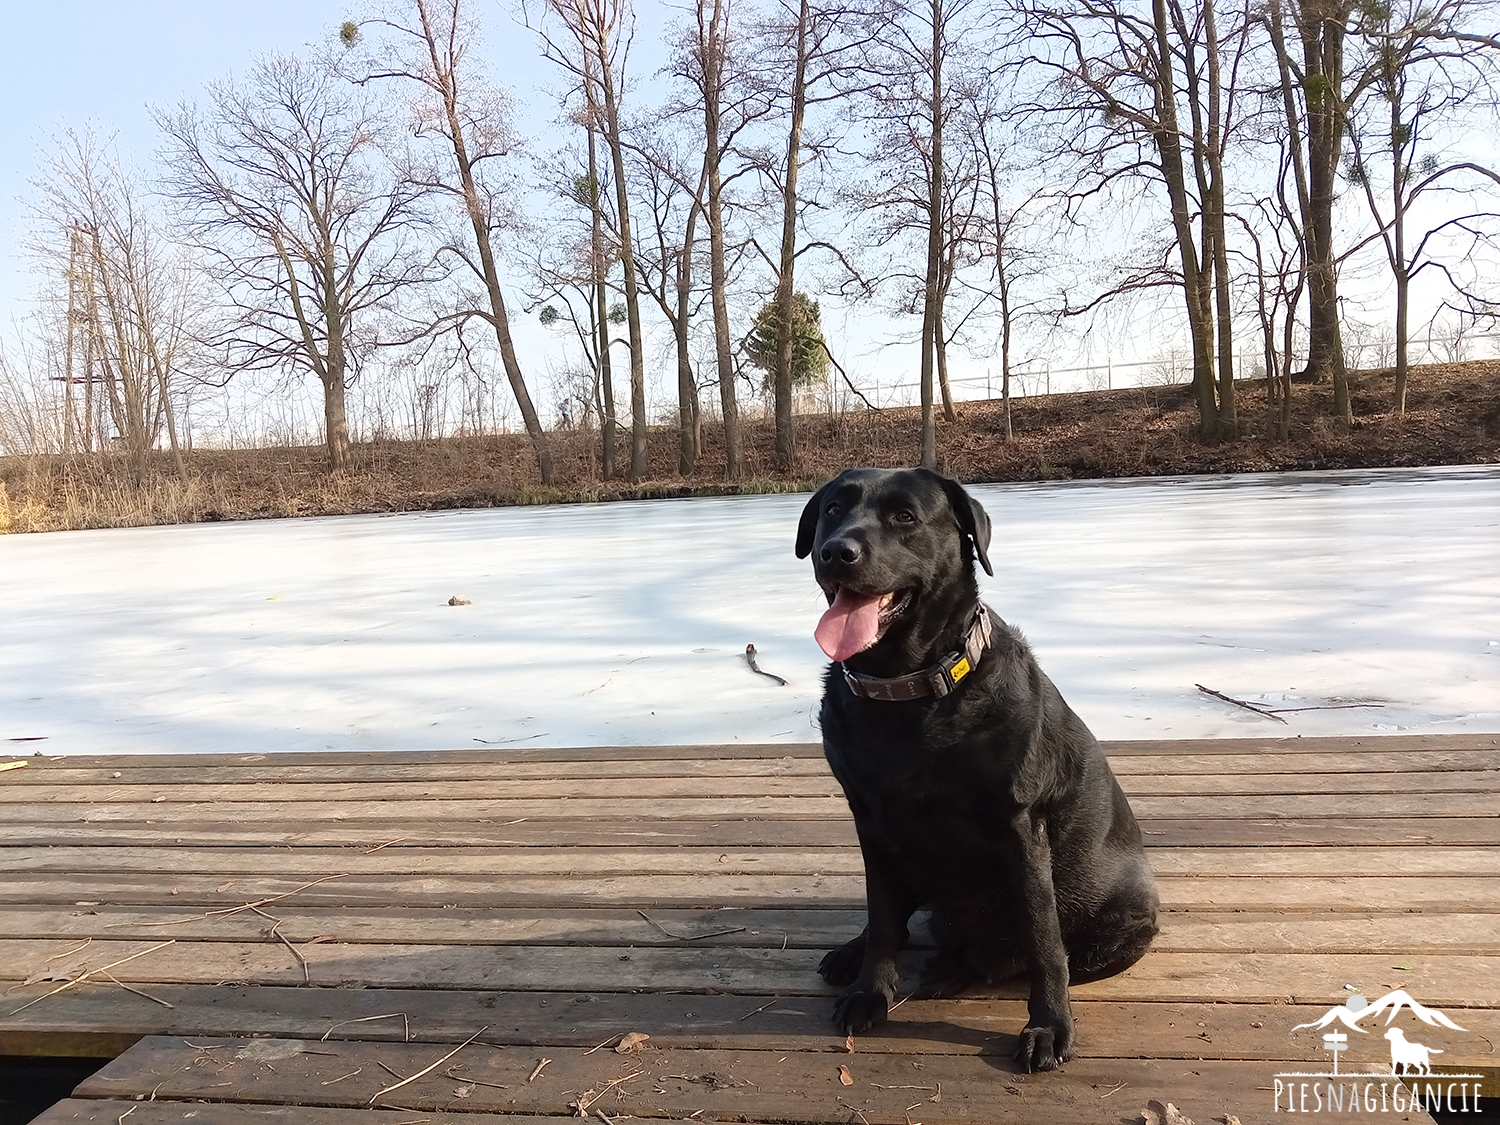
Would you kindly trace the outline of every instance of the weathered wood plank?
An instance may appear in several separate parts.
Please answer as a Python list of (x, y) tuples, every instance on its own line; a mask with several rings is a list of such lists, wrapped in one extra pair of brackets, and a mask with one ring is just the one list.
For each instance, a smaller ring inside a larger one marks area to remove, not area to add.
[[(827, 1052), (844, 1050), (844, 1038), (833, 1030), (828, 996), (747, 997), (728, 994), (507, 992), (388, 989), (327, 989), (231, 985), (156, 984), (150, 987), (171, 1009), (107, 986), (87, 986), (61, 993), (0, 1022), (0, 1053), (116, 1056), (143, 1035), (275, 1037), (401, 1042), (456, 1043), (486, 1025), (485, 1042), (518, 1046), (595, 1048), (628, 1030), (646, 1030), (660, 1047)], [(1322, 1047), (1317, 1032), (1292, 1028), (1317, 1020), (1338, 996), (1314, 1004), (1136, 1003), (1074, 999), (1073, 1008), (1085, 1057), (1128, 1057), (1148, 1043), (1152, 1057), (1166, 1059), (1316, 1060)], [(1024, 999), (907, 1000), (892, 1013), (889, 1023), (857, 1040), (858, 1053), (1008, 1055), (1028, 1017)], [(1458, 1019), (1471, 1034), (1450, 1036), (1455, 1061), (1471, 1067), (1493, 1061), (1480, 1038), (1500, 1039), (1500, 1017), (1494, 1010), (1464, 1009)], [(13, 992), (19, 1004), (44, 990), (40, 985)]]
[[(256, 764), (240, 764), (228, 756), (219, 763), (184, 767), (123, 764), (112, 768), (71, 767), (66, 758), (39, 768), (24, 769), (0, 779), (4, 785), (110, 785), (122, 783), (151, 785), (273, 783), (282, 784), (327, 784), (369, 782), (474, 782), (574, 778), (665, 778), (829, 777), (828, 767), (821, 753), (816, 757), (630, 760), (561, 762), (386, 762), (382, 760), (305, 765), (279, 765), (275, 758)], [(1472, 769), (1491, 768), (1491, 758), (1500, 764), (1500, 756), (1482, 752), (1465, 752)], [(1397, 755), (1411, 768), (1426, 768), (1425, 761), (1414, 767), (1410, 756)]]
[[(761, 875), (471, 876), (365, 875), (330, 872), (331, 880), (306, 889), (302, 878), (261, 875), (144, 874), (11, 875), (0, 881), (0, 903), (115, 905), (189, 904), (217, 908), (294, 892), (298, 905), (395, 907), (418, 906), (554, 908), (608, 906), (650, 909), (671, 906), (691, 909), (721, 907), (855, 909), (864, 905), (864, 881), (861, 875)], [(1392, 913), (1422, 910), (1500, 912), (1500, 877), (1469, 877), (1460, 882), (1423, 876), (1295, 876), (1223, 877), (1159, 877), (1162, 905), (1168, 910), (1249, 911), (1283, 910), (1368, 913), (1372, 905), (1388, 905)]]
[[(247, 765), (230, 756), (214, 764), (193, 766), (145, 766), (126, 761), (114, 768), (73, 767), (66, 758), (7, 774), (0, 782), (4, 787), (133, 784), (158, 786), (184, 784), (408, 782), (460, 781), (471, 782), (569, 778), (828, 777), (828, 768), (821, 755), (815, 757), (628, 760), (557, 762), (387, 762), (382, 760), (304, 765), (281, 765), (274, 759)], [(1356, 750), (1342, 753), (1180, 754), (1122, 754), (1111, 759), (1118, 776), (1142, 775), (1326, 773), (1355, 774), (1500, 770), (1500, 750), (1474, 750), (1395, 752)]]
[[(296, 782), (134, 783), (129, 780), (106, 784), (0, 786), (0, 807), (43, 804), (75, 805), (227, 802), (246, 803), (345, 803), (433, 801), (438, 802), (637, 799), (650, 800), (716, 797), (732, 791), (737, 798), (843, 798), (839, 784), (826, 771), (823, 775), (727, 777), (723, 776), (450, 780), (413, 780), (342, 782)], [(1121, 774), (1118, 779), (1128, 797), (1368, 794), (1500, 793), (1500, 769), (1432, 772), (1203, 774)]]
[[(396, 764), (511, 762), (591, 762), (687, 759), (816, 758), (823, 756), (820, 742), (768, 744), (704, 744), (547, 748), (469, 746), (460, 748), (404, 751), (285, 751), (255, 754), (190, 753), (160, 754), (35, 756), (37, 765), (60, 764), (68, 768), (121, 769), (128, 765), (172, 767), (230, 764), (323, 765), (369, 763)], [(1217, 739), (1171, 739), (1105, 741), (1102, 745), (1108, 755), (1192, 755), (1381, 752), (1407, 752), (1473, 750), (1500, 750), (1500, 734), (1460, 733), (1304, 737), (1292, 735)]]
[[(449, 819), (340, 822), (314, 819), (255, 822), (81, 822), (0, 823), (0, 846), (56, 846), (86, 844), (102, 846), (279, 847), (333, 847), (370, 849), (380, 847), (621, 847), (673, 845), (707, 847), (829, 847), (858, 845), (851, 819), (832, 820), (755, 820), (673, 821), (630, 818), (571, 820), (524, 820), (518, 823)], [(1304, 846), (1398, 845), (1402, 847), (1500, 845), (1500, 817), (1395, 817), (1312, 820), (1286, 819), (1182, 820), (1141, 818), (1147, 846)]]
[[(49, 1108), (41, 1116), (34, 1118), (30, 1125), (118, 1125), (128, 1115), (130, 1125), (237, 1125), (393, 1125), (389, 1110), (295, 1105), (279, 1105), (192, 1101), (140, 1101), (133, 1097), (127, 1100), (99, 1100), (70, 1098)], [(450, 1113), (439, 1110), (426, 1113), (419, 1125), (559, 1125), (556, 1115), (545, 1116), (456, 1112)]]
[[(115, 978), (131, 984), (236, 982), (291, 986), (307, 981), (312, 986), (570, 991), (729, 991), (744, 995), (833, 995), (816, 974), (822, 949), (608, 947), (303, 944), (296, 954), (279, 942), (179, 942), (147, 952), (156, 942), (94, 939), (91, 943), (0, 939), (0, 978), (66, 980), (110, 964)], [(1435, 954), (1398, 958), (1393, 954), (1153, 952), (1123, 974), (1072, 988), (1078, 998), (1139, 1002), (1190, 1002), (1208, 998), (1245, 1003), (1308, 1002), (1352, 982), (1372, 996), (1399, 986), (1440, 1007), (1481, 1007), (1500, 994), (1500, 956)], [(970, 995), (1025, 996), (1024, 980), (974, 990)], [(921, 956), (907, 958), (908, 978), (915, 982)]]
[[(788, 1123), (863, 1120), (871, 1125), (906, 1125), (918, 1111), (922, 1121), (1097, 1122), (1107, 1091), (1127, 1092), (1131, 1100), (1103, 1111), (1109, 1119), (1136, 1114), (1149, 1097), (1170, 1101), (1200, 1121), (1233, 1113), (1253, 1122), (1272, 1113), (1270, 1085), (1262, 1062), (1168, 1063), (1130, 1059), (1077, 1059), (1061, 1073), (1023, 1076), (997, 1057), (936, 1055), (913, 1061), (896, 1055), (694, 1051), (648, 1047), (627, 1057), (569, 1049), (550, 1050), (551, 1063), (533, 1079), (538, 1053), (474, 1043), (455, 1056), (459, 1068), (419, 1079), (385, 1100), (379, 1091), (393, 1083), (389, 1072), (413, 1075), (442, 1056), (438, 1045), (347, 1043), (315, 1045), (281, 1040), (182, 1040), (152, 1038), (144, 1041), (89, 1079), (78, 1089), (81, 1096), (110, 1097), (153, 1088), (159, 1098), (213, 1097), (222, 1100), (296, 1099), (357, 1108), (376, 1102), (421, 1111), (452, 1107), (456, 1082), (475, 1079), (463, 1100), (465, 1110), (565, 1113), (581, 1099), (612, 1116), (743, 1119), (761, 1116)], [(267, 1090), (265, 1065), (274, 1059), (275, 1094)]]
[[(641, 815), (644, 806), (656, 819), (689, 820), (752, 819), (837, 819), (848, 814), (844, 797), (735, 797), (702, 798), (653, 797), (648, 801), (631, 798), (476, 799), (302, 802), (296, 810), (299, 817), (345, 821), (454, 818), (464, 820), (619, 818)], [(1500, 817), (1500, 802), (1493, 793), (1444, 792), (1430, 793), (1352, 794), (1335, 792), (1324, 794), (1217, 796), (1133, 796), (1130, 804), (1142, 819), (1327, 819), (1397, 817)], [(173, 801), (167, 793), (161, 802), (28, 803), (6, 805), (5, 816), (12, 823), (75, 821), (98, 823), (124, 821), (221, 822), (229, 817), (244, 822), (285, 821), (288, 805), (279, 801)]]
[[(421, 848), (397, 845), (374, 852), (305, 848), (297, 850), (62, 846), (0, 849), (0, 873), (130, 873), (319, 876), (338, 871), (356, 874), (467, 876), (560, 875), (863, 875), (863, 860), (857, 847), (808, 848), (646, 847), (619, 849), (592, 847), (510, 848)], [(1207, 848), (1156, 846), (1149, 856), (1155, 874), (1166, 877), (1297, 875), (1386, 877), (1423, 875), (1438, 879), (1493, 875), (1500, 867), (1500, 857), (1494, 848), (1401, 847)]]
[[(312, 941), (351, 944), (421, 944), (488, 947), (493, 945), (700, 948), (720, 947), (829, 949), (856, 934), (866, 921), (863, 910), (658, 910), (646, 916), (632, 910), (443, 910), (307, 909), (279, 904), (265, 908), (281, 923), (278, 932), (296, 945)], [(1487, 954), (1496, 951), (1496, 916), (1476, 913), (1380, 914), (1201, 914), (1163, 913), (1155, 952), (1269, 952), (1390, 953), (1393, 958), (1442, 953)], [(82, 939), (256, 942), (272, 940), (270, 919), (250, 911), (206, 916), (166, 907), (81, 909), (12, 907), (0, 914), (0, 938), (76, 943)], [(911, 925), (913, 948), (930, 948), (924, 912)]]

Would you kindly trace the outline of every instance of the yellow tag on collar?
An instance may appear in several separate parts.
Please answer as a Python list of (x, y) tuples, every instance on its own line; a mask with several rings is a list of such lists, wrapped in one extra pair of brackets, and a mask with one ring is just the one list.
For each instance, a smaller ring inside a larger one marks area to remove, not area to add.
[(972, 669), (967, 657), (964, 657), (953, 667), (950, 673), (950, 677), (955, 684), (963, 679)]

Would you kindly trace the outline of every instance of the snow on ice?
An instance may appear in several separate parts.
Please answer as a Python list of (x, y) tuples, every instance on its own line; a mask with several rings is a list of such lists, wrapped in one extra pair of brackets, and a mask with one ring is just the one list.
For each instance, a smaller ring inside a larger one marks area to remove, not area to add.
[[(805, 494), (237, 523), (0, 537), (0, 736), (18, 753), (179, 752), (813, 741), (824, 658), (811, 634), (826, 603), (791, 549)], [(974, 486), (994, 522), (995, 579), (981, 578), (988, 602), (1029, 637), (1047, 673), (1101, 739), (1500, 730), (1500, 469), (1464, 468)], [(1199, 693), (1197, 683), (1264, 708), (1287, 708), (1284, 725)], [(749, 671), (743, 652), (752, 642), (762, 668), (789, 680), (785, 688)]]

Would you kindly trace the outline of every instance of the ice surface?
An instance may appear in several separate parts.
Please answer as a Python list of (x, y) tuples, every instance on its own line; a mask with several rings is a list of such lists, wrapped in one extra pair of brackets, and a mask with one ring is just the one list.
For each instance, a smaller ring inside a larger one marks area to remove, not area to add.
[[(817, 740), (815, 712), (825, 660), (812, 635), (826, 602), (792, 548), (804, 496), (765, 496), (186, 526), (0, 537), (0, 739), (44, 736), (44, 742), (10, 743), (13, 753), (259, 751)], [(1026, 633), (1062, 693), (1101, 738), (1500, 731), (1500, 469), (1481, 467), (974, 487), (993, 520), (996, 579), (981, 578), (990, 604)], [(1285, 726), (1202, 695), (1195, 682), (1271, 708), (1378, 702), (1380, 707), (1287, 713)], [(742, 653), (754, 642), (761, 667), (791, 681), (787, 688), (749, 672)]]

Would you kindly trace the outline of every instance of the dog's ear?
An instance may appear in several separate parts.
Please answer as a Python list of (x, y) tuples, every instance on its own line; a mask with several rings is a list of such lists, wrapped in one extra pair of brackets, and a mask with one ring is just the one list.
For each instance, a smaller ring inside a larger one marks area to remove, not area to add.
[(824, 496), (832, 482), (816, 491), (806, 505), (800, 518), (795, 547), (795, 554), (798, 559), (806, 558), (812, 550), (817, 524), (822, 508)]
[(987, 550), (991, 537), (991, 523), (987, 514), (979, 503), (971, 498), (964, 488), (957, 482), (944, 477), (938, 477), (954, 512), (960, 530), (972, 540), (976, 558), (987, 574), (993, 576), (994, 572), (987, 555)]

